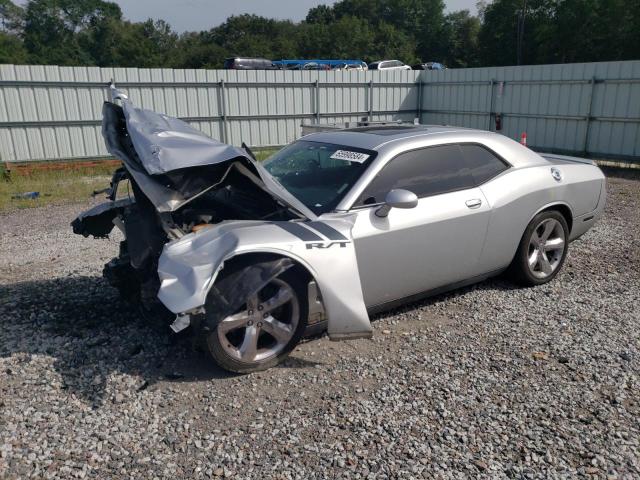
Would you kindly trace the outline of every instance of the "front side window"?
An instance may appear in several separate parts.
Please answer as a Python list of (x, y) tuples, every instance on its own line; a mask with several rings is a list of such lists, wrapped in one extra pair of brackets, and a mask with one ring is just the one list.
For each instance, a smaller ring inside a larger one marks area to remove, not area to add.
[(376, 156), (376, 152), (348, 146), (300, 140), (287, 146), (266, 160), (263, 164), (268, 173), (272, 175), (283, 187), (303, 203), (317, 215), (333, 210), (362, 174)]
[(387, 193), (393, 189), (404, 189), (414, 192), (419, 198), (462, 189), (471, 188), (476, 184), (469, 170), (466, 166), (459, 145), (444, 145), (405, 152), (392, 159), (371, 182), (364, 191), (356, 205), (368, 205), (384, 202)]

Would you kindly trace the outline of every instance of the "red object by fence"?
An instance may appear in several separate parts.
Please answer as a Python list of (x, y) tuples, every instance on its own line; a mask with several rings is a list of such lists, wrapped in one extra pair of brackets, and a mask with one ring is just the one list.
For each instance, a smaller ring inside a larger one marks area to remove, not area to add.
[(525, 146), (527, 146), (527, 136), (526, 132), (523, 132), (521, 135), (520, 143)]

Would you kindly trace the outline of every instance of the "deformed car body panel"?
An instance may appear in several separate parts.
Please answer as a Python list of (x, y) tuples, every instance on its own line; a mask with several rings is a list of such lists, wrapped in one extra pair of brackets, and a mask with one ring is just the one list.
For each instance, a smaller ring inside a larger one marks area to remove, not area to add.
[(278, 254), (292, 259), (307, 269), (317, 283), (328, 320), (328, 333), (332, 339), (370, 337), (372, 329), (364, 302), (354, 247), (351, 237), (353, 216), (348, 214), (321, 222), (279, 222), (229, 221), (186, 236), (173, 242), (166, 244), (159, 260), (158, 271), (161, 282), (158, 297), (168, 309), (177, 314), (197, 309), (205, 304), (207, 296), (227, 260), (242, 254), (258, 252)]
[(205, 316), (203, 326), (213, 331), (223, 319), (236, 312), (245, 304), (248, 297), (259, 292), (274, 279), (295, 265), (289, 257), (282, 257), (275, 260), (260, 262), (248, 265), (241, 269), (234, 272), (213, 284), (206, 300)]
[(135, 107), (128, 101), (123, 101), (123, 109), (130, 138), (144, 168), (151, 176), (189, 167), (207, 166), (238, 158), (248, 158), (247, 153), (239, 148), (215, 140), (181, 120), (148, 110)]
[(245, 150), (219, 142), (205, 135), (181, 120), (136, 107), (125, 97), (118, 96), (122, 101), (122, 106), (109, 102), (104, 102), (102, 129), (107, 151), (124, 162), (130, 175), (159, 212), (173, 212), (204, 193), (223, 183), (231, 169), (235, 169), (251, 179), (254, 184), (305, 217), (312, 219), (316, 217), (314, 213), (274, 181), (264, 169), (259, 167)]
[(132, 205), (135, 201), (130, 198), (125, 198), (117, 200), (102, 203), (82, 213), (71, 223), (74, 233), (87, 237), (91, 235), (96, 238), (105, 238), (112, 230), (114, 226), (114, 220), (123, 209)]

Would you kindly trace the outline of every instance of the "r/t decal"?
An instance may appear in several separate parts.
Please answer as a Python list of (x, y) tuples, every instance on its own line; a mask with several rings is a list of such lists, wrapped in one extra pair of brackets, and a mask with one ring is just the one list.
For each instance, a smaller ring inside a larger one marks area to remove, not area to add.
[(339, 248), (345, 248), (349, 242), (347, 241), (335, 241), (331, 242), (316, 242), (306, 243), (306, 248), (309, 249), (319, 248), (320, 249), (327, 249), (337, 245), (339, 245)]

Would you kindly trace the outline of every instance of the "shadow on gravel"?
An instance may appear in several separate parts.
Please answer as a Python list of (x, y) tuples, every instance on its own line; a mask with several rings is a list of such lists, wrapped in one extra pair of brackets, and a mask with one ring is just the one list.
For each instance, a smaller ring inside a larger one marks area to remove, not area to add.
[(614, 167), (600, 166), (601, 170), (605, 173), (606, 177), (611, 178), (617, 178), (631, 180), (640, 180), (640, 168), (618, 168)]
[(372, 317), (370, 321), (374, 322), (380, 319), (400, 313), (405, 313), (424, 306), (433, 305), (443, 302), (451, 298), (462, 296), (476, 290), (485, 291), (507, 291), (524, 289), (527, 287), (522, 287), (512, 282), (506, 278), (504, 273), (481, 282), (464, 287), (460, 287), (443, 293), (425, 297), (397, 307), (393, 309), (379, 313)]
[[(61, 388), (70, 390), (78, 397), (97, 406), (108, 398), (114, 399), (115, 394), (109, 384), (115, 382), (127, 382), (126, 389), (131, 394), (150, 387), (161, 381), (184, 382), (229, 378), (230, 374), (220, 369), (203, 353), (195, 350), (190, 335), (177, 336), (166, 330), (146, 324), (138, 315), (136, 309), (120, 299), (116, 291), (100, 277), (67, 277), (43, 281), (27, 282), (0, 286), (0, 357), (17, 356), (18, 363), (33, 361), (34, 355), (45, 355), (54, 358), (54, 369), (60, 376)], [(20, 375), (9, 368), (3, 375)], [(45, 377), (42, 381), (51, 381), (52, 377)], [(122, 391), (122, 385), (118, 385), (117, 391)]]
[[(59, 376), (60, 388), (67, 389), (86, 402), (98, 406), (106, 400), (116, 401), (116, 392), (124, 391), (132, 395), (147, 388), (153, 388), (160, 382), (184, 382), (207, 381), (233, 376), (215, 365), (204, 352), (198, 351), (194, 346), (190, 335), (177, 336), (171, 332), (145, 323), (138, 314), (136, 309), (120, 299), (116, 291), (101, 278), (80, 276), (20, 283), (0, 286), (0, 357), (16, 356), (18, 363), (31, 362), (36, 355), (52, 356), (54, 370)], [(421, 306), (440, 302), (451, 296), (463, 295), (472, 290), (509, 290), (517, 287), (499, 278), (418, 301), (375, 316), (373, 321), (398, 312), (406, 312)], [(315, 367), (318, 363), (293, 356), (286, 360), (279, 368), (290, 369)], [(19, 368), (14, 371), (9, 367), (5, 375), (20, 375)], [(55, 377), (46, 376), (42, 381), (58, 381)]]

